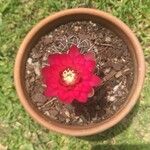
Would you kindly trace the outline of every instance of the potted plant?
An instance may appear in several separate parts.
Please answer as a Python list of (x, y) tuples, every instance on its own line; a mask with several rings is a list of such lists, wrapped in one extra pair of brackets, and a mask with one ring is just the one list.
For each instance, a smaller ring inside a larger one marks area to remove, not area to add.
[(120, 20), (102, 11), (86, 8), (75, 8), (77, 9), (64, 10), (48, 17), (36, 25), (27, 35), (20, 46), (16, 59), (14, 70), (15, 85), (20, 101), (28, 113), (40, 124), (53, 131), (73, 136), (84, 136), (99, 133), (115, 125), (129, 113), (137, 101), (143, 84), (145, 72), (144, 57), (141, 47), (137, 39), (131, 30)]

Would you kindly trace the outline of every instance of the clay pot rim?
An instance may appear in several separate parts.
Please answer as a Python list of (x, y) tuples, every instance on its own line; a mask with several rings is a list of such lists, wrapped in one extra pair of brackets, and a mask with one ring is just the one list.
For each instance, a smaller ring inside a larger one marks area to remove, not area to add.
[[(50, 16), (42, 20), (35, 26), (34, 26), (24, 39), (21, 45), (17, 54), (14, 69), (14, 77), (15, 85), (20, 101), (26, 110), (33, 118), (34, 119), (42, 125), (51, 130), (57, 132), (73, 136), (85, 136), (95, 134), (104, 131), (109, 128), (113, 126), (123, 119), (131, 110), (137, 101), (144, 82), (145, 72), (145, 64), (143, 52), (139, 42), (134, 34), (127, 25), (115, 17), (107, 13), (102, 11), (89, 8), (73, 8), (75, 9), (70, 9), (61, 11)], [(57, 126), (47, 121), (41, 116), (38, 115), (34, 109), (33, 111), (33, 109), (28, 102), (26, 97), (23, 91), (21, 77), (20, 78), (21, 66), (21, 62), (24, 55), (26, 45), (29, 43), (35, 33), (46, 24), (52, 21), (69, 14), (69, 15), (74, 14), (83, 14), (95, 15), (110, 21), (113, 24), (117, 27), (121, 29), (128, 37), (132, 43), (134, 47), (135, 53), (137, 60), (137, 64), (138, 68), (137, 73), (137, 80), (136, 85), (134, 89), (134, 93), (133, 90), (130, 99), (126, 105), (125, 107), (124, 107), (117, 113), (112, 117), (101, 123), (97, 123), (97, 125), (92, 127), (88, 126), (84, 128), (80, 129), (68, 127), (68, 126), (64, 127), (63, 125)]]

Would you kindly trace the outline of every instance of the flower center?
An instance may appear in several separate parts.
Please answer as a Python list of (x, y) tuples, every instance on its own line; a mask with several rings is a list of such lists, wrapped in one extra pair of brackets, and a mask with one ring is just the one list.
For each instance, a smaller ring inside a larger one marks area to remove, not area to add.
[(65, 84), (70, 85), (76, 84), (75, 83), (77, 78), (77, 74), (76, 74), (75, 70), (69, 68), (65, 69), (62, 73), (62, 78), (65, 83)]

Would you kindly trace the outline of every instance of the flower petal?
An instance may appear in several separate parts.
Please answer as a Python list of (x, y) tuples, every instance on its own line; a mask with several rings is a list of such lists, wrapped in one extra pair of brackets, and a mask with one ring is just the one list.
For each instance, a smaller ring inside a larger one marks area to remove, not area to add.
[(93, 74), (90, 72), (88, 71), (90, 70), (84, 70), (86, 71), (82, 70), (84, 71), (80, 74), (82, 74), (82, 79), (85, 80), (90, 80)]
[(52, 54), (48, 56), (48, 63), (51, 65), (59, 65), (60, 63), (60, 59), (59, 59), (61, 55), (62, 54), (56, 53), (54, 54)]
[(89, 60), (85, 62), (85, 69), (87, 69), (91, 72), (93, 72), (96, 66), (96, 62), (94, 61)]
[(62, 66), (67, 66), (72, 65), (73, 62), (71, 57), (67, 54), (61, 54), (61, 57), (59, 58), (60, 60), (60, 64), (64, 65)]
[(90, 60), (95, 61), (95, 56), (94, 52), (89, 52), (85, 54), (84, 53), (84, 57), (86, 60)]
[(68, 104), (73, 103), (71, 102), (75, 99), (72, 97), (68, 97), (64, 102)]
[(91, 81), (89, 82), (91, 86), (99, 86), (101, 84), (102, 80), (100, 79), (101, 78), (95, 75), (94, 74), (91, 78)]
[(74, 89), (73, 94), (75, 98), (78, 98), (80, 96), (80, 92), (79, 91), (75, 91)]
[(82, 55), (78, 55), (78, 56), (73, 58), (73, 60), (74, 64), (82, 67), (83, 68), (84, 63), (85, 65), (85, 60), (83, 56)]
[(92, 88), (88, 82), (83, 82), (82, 85), (82, 89), (81, 87), (82, 92), (89, 93), (90, 92)]
[(86, 103), (88, 99), (87, 94), (85, 93), (80, 93), (80, 95), (77, 100), (78, 101), (82, 103)]
[(69, 92), (59, 91), (59, 94), (58, 95), (60, 100), (64, 102), (69, 104), (70, 103), (72, 102), (74, 98), (73, 99), (72, 94), (71, 96)]
[(72, 45), (69, 49), (69, 50), (68, 54), (72, 57), (76, 57), (77, 56), (82, 54), (80, 54), (80, 50), (76, 45)]
[(56, 96), (57, 96), (58, 93), (57, 90), (50, 87), (47, 87), (44, 92), (44, 95), (49, 97)]
[(41, 73), (43, 77), (44, 78), (48, 78), (50, 75), (50, 66), (44, 66), (46, 67), (42, 68)]
[(43, 80), (45, 84), (47, 84), (48, 87), (51, 83), (55, 83), (58, 82), (60, 75), (59, 77), (60, 68), (56, 66), (55, 67), (53, 66), (47, 66), (43, 68), (42, 67), (41, 73), (42, 71)]

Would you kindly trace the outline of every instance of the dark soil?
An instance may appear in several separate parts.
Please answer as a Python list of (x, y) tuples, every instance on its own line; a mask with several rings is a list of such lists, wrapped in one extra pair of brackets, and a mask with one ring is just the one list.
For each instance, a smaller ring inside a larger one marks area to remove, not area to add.
[[(26, 88), (31, 100), (38, 110), (50, 119), (66, 124), (71, 125), (84, 125), (92, 123), (99, 122), (108, 118), (115, 114), (122, 106), (125, 102), (133, 83), (133, 78), (134, 68), (131, 56), (126, 45), (123, 40), (119, 38), (116, 34), (98, 24), (90, 22), (82, 21), (84, 22), (71, 22), (67, 24), (61, 26), (56, 29), (48, 34), (42, 37), (32, 50), (27, 61), (26, 66)], [(61, 53), (66, 51), (73, 43), (79, 46), (82, 52), (92, 51), (96, 54), (97, 66), (95, 73), (100, 76), (103, 80), (103, 85), (95, 90), (94, 96), (90, 98), (86, 104), (79, 103), (76, 101), (69, 105), (63, 104), (61, 101), (54, 97), (48, 98), (43, 95), (44, 85), (41, 80), (40, 69), (47, 64), (48, 55), (54, 53), (59, 52)]]

